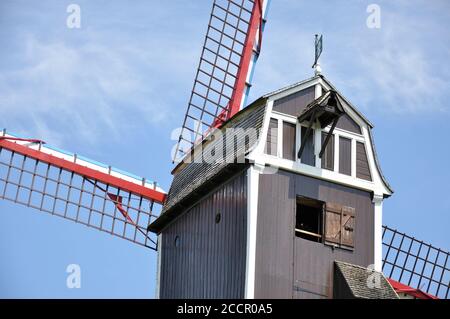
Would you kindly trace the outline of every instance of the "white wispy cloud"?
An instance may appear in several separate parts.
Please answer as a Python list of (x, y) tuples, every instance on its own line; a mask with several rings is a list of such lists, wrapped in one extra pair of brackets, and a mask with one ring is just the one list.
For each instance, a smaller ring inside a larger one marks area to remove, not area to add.
[[(409, 10), (419, 10), (418, 6), (411, 8), (405, 7), (405, 10), (395, 10), (386, 5), (382, 9), (382, 26), (380, 30), (361, 30), (361, 37), (365, 36), (367, 41), (351, 41), (352, 50), (356, 52), (356, 62), (357, 74), (352, 76), (350, 67), (350, 83), (360, 83), (358, 88), (361, 90), (359, 96), (369, 103), (376, 103), (382, 111), (411, 114), (434, 112), (450, 112), (449, 106), (445, 103), (450, 85), (450, 76), (449, 71), (446, 67), (445, 57), (448, 53), (448, 39), (436, 21), (428, 21), (426, 17), (415, 18)], [(421, 25), (421, 30), (417, 29), (417, 24)], [(340, 80), (344, 80), (342, 75)]]
[[(33, 17), (40, 16), (38, 6), (24, 7), (19, 11), (10, 9), (3, 15), (12, 21), (6, 26), (11, 28), (10, 37), (0, 40), (5, 46), (16, 46), (15, 59), (11, 59), (11, 52), (3, 52), (2, 56), (15, 62), (0, 69), (0, 125), (24, 135), (42, 138), (57, 144), (67, 145), (76, 140), (86, 143), (96, 143), (106, 138), (110, 140), (119, 139), (123, 132), (138, 127), (156, 127), (173, 123), (172, 119), (185, 109), (200, 49), (199, 45), (195, 46), (180, 32), (160, 27), (150, 17), (145, 25), (143, 20), (135, 21), (136, 15), (146, 15), (137, 9), (126, 13), (117, 13), (117, 8), (110, 8), (111, 15), (99, 15), (102, 7), (91, 7), (87, 4), (82, 7), (85, 12), (98, 13), (89, 25), (85, 19), (81, 30), (70, 30), (65, 27), (64, 20), (58, 21), (58, 31), (48, 32), (55, 26), (50, 24), (38, 29), (32, 27)], [(29, 25), (15, 26), (12, 22), (18, 13), (31, 17)], [(151, 13), (165, 19), (170, 7), (154, 11)], [(49, 12), (48, 17), (65, 17), (64, 6), (57, 13)]]
[(116, 52), (98, 43), (90, 43), (77, 47), (72, 47), (63, 42), (41, 42), (33, 36), (28, 36), (25, 47), (26, 64), (0, 75), (0, 99), (3, 121), (20, 119), (29, 126), (31, 118), (36, 127), (49, 127), (52, 122), (55, 130), (64, 129), (64, 136), (89, 134), (90, 138), (97, 138), (99, 132), (109, 131), (112, 135), (120, 133), (121, 129), (132, 124), (122, 121), (129, 112), (145, 118), (148, 123), (157, 123), (167, 117), (169, 110), (153, 103), (151, 97), (155, 95), (150, 84), (144, 80), (137, 64), (129, 63), (135, 58), (132, 53), (125, 56), (122, 52)]
[[(450, 72), (447, 61), (450, 39), (442, 25), (446, 23), (444, 7), (449, 7), (443, 2), (437, 2), (438, 6), (428, 6), (426, 1), (408, 1), (402, 2), (378, 1), (381, 8), (381, 29), (368, 29), (365, 22), (368, 15), (366, 9), (370, 1), (355, 1), (353, 5), (340, 7), (334, 4), (333, 9), (320, 11), (320, 19), (306, 17), (297, 23), (295, 10), (282, 10), (275, 8), (269, 12), (269, 18), (263, 46), (263, 54), (257, 66), (254, 89), (257, 93), (253, 97), (287, 84), (295, 82), (313, 75), (311, 67), (314, 53), (313, 38), (315, 33), (324, 33), (324, 50), (321, 60), (323, 72), (344, 94), (364, 111), (385, 113), (410, 114), (437, 112), (449, 114), (450, 108), (447, 103), (450, 84)], [(323, 6), (318, 4), (307, 7), (306, 2), (292, 4), (317, 15)]]
[[(83, 3), (82, 12), (91, 12), (91, 23), (82, 20), (82, 30), (49, 32), (55, 26), (51, 24), (34, 31), (31, 24), (11, 29), (10, 37), (0, 40), (2, 44), (16, 43), (14, 54), (3, 51), (2, 56), (17, 56), (15, 63), (3, 68), (0, 74), (0, 124), (26, 135), (32, 135), (65, 144), (74, 139), (95, 143), (104, 138), (119, 138), (123, 132), (137, 126), (157, 127), (169, 123), (173, 128), (179, 123), (184, 113), (196, 68), (209, 12), (209, 6), (175, 4), (150, 10), (148, 4), (141, 3), (138, 9), (122, 14), (118, 4), (101, 16), (101, 7), (92, 8)], [(278, 6), (272, 5), (263, 44), (263, 54), (257, 65), (251, 93), (252, 98), (312, 75), (313, 33), (324, 33), (324, 51), (321, 62), (325, 74), (357, 105), (364, 110), (369, 104), (371, 111), (393, 111), (401, 113), (448, 112), (447, 100), (450, 77), (448, 68), (442, 67), (438, 60), (448, 55), (448, 39), (442, 26), (442, 14), (421, 13), (424, 2), (417, 1), (394, 5), (389, 2), (380, 1), (382, 12), (382, 29), (369, 31), (365, 24), (367, 4), (363, 1), (354, 2), (352, 6), (330, 10), (328, 4), (319, 5), (293, 1)], [(198, 11), (201, 6), (203, 18), (194, 20), (178, 10)], [(28, 18), (38, 14), (42, 22), (43, 17), (37, 7), (22, 8)], [(321, 18), (303, 14), (298, 21), (299, 12), (316, 12)], [(54, 19), (60, 28), (64, 29), (64, 19)], [(174, 13), (178, 18), (176, 24), (171, 22)], [(10, 17), (10, 22), (4, 26), (11, 27), (14, 17)], [(5, 11), (2, 16), (7, 18), (9, 11)], [(65, 11), (63, 7), (60, 14), (64, 17)], [(431, 43), (430, 36), (438, 40)]]

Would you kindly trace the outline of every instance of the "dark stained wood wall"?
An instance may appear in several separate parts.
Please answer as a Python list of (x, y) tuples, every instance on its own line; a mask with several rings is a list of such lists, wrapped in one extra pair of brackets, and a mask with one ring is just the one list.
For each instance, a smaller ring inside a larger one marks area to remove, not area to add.
[[(305, 142), (305, 146), (302, 153), (300, 161), (304, 164), (315, 166), (315, 163), (316, 159), (314, 151), (315, 145), (314, 146), (315, 136), (315, 130), (311, 130), (307, 139)], [(307, 131), (307, 127), (303, 126), (301, 128), (301, 141), (303, 141), (304, 135), (305, 137)]]
[(311, 102), (315, 99), (315, 90), (314, 86), (312, 86), (303, 90), (285, 97), (278, 100), (274, 101), (273, 110), (279, 112), (292, 115), (297, 117), (303, 109)]
[[(162, 245), (160, 285), (160, 298), (243, 298), (245, 286), (246, 241), (247, 205), (247, 180), (246, 171), (244, 171), (208, 195), (165, 228), (162, 232)], [(221, 214), (220, 222), (216, 223), (215, 219), (217, 212)], [(179, 247), (175, 245), (175, 237), (179, 235)]]
[[(314, 85), (298, 92), (274, 101), (273, 110), (281, 113), (290, 114), (288, 115), (298, 116), (305, 107), (315, 99), (315, 90)], [(345, 130), (359, 134), (362, 134), (360, 126), (348, 115), (344, 114), (339, 120), (336, 127)]]
[(356, 177), (370, 181), (372, 180), (369, 165), (365, 147), (365, 144), (357, 141), (356, 146)]
[[(325, 169), (332, 170), (334, 170), (334, 156), (335, 152), (334, 145), (334, 134), (332, 134), (325, 148), (325, 150), (321, 159), (321, 167)], [(328, 135), (328, 133), (322, 132), (322, 147)]]
[(350, 139), (340, 136), (339, 139), (339, 173), (345, 174), (347, 175), (351, 175), (351, 139)]
[(273, 118), (271, 118), (269, 122), (269, 127), (267, 133), (266, 144), (265, 149), (265, 153), (270, 155), (277, 156), (278, 138), (278, 120)]
[(336, 126), (338, 128), (355, 133), (360, 134), (362, 134), (360, 126), (349, 116), (347, 114), (343, 114), (345, 115), (341, 116)]
[(282, 157), (289, 160), (295, 160), (296, 158), (296, 125), (291, 123), (285, 122), (283, 120), (283, 152)]
[[(255, 298), (332, 298), (333, 264), (334, 260), (345, 261), (366, 267), (373, 262), (373, 237), (374, 233), (373, 214), (374, 210), (370, 193), (358, 190), (321, 180), (284, 171), (280, 171), (276, 174), (270, 174), (260, 175), (258, 209)], [(294, 235), (296, 199), (299, 195), (327, 202), (332, 202), (356, 208), (355, 246), (353, 251), (336, 248), (299, 238)]]

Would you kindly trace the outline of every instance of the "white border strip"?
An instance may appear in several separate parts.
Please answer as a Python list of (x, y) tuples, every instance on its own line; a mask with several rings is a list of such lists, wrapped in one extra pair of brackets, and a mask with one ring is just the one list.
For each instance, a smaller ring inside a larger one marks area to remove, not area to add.
[[(10, 140), (22, 146), (25, 146), (31, 149), (39, 151), (73, 163), (113, 176), (132, 183), (145, 187), (149, 189), (153, 189), (159, 192), (166, 193), (163, 189), (156, 185), (156, 188), (154, 182), (146, 181), (143, 186), (143, 179), (138, 179), (121, 173), (116, 171), (111, 166), (111, 171), (108, 165), (97, 165), (88, 161), (84, 160), (82, 156), (78, 157), (77, 158), (77, 154), (69, 155), (65, 153), (55, 150), (42, 144), (40, 148), (38, 143), (32, 143), (25, 141)], [(2, 133), (2, 136), (11, 137), (17, 137), (6, 133), (4, 136)]]
[(157, 244), (157, 268), (155, 293), (155, 297), (156, 299), (160, 299), (160, 295), (161, 267), (161, 259), (162, 233), (160, 233), (159, 235), (158, 233)]
[(246, 260), (245, 292), (245, 299), (254, 299), (255, 287), (256, 250), (257, 224), (257, 210), (258, 202), (259, 180), (259, 171), (252, 164), (247, 171), (247, 237)]

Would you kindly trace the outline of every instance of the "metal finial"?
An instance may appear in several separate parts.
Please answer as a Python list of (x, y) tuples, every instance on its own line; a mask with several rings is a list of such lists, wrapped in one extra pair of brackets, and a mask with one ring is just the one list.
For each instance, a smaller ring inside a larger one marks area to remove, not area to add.
[(321, 34), (319, 38), (319, 36), (317, 33), (315, 36), (315, 58), (314, 63), (312, 67), (313, 68), (315, 69), (315, 74), (317, 75), (321, 73), (321, 68), (318, 60), (322, 52), (323, 44), (322, 46), (323, 40), (322, 42), (323, 37)]

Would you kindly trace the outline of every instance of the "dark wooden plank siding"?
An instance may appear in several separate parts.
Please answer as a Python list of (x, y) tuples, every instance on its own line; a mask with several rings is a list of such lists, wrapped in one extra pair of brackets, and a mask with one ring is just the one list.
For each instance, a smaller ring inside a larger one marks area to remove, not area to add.
[[(151, 224), (151, 231), (157, 232), (177, 214), (178, 209), (176, 205), (189, 206), (198, 199), (198, 194), (204, 194), (204, 192), (199, 190), (209, 181), (219, 175), (226, 169), (233, 169), (232, 167), (254, 144), (250, 145), (247, 143), (237, 143), (238, 140), (244, 141), (246, 133), (253, 132), (259, 136), (263, 121), (266, 109), (265, 104), (258, 105), (248, 106), (248, 107), (228, 121), (221, 129), (224, 133), (218, 138), (214, 138), (212, 142), (204, 144), (202, 150), (202, 154), (212, 154), (213, 150), (222, 147), (222, 154), (227, 156), (227, 161), (192, 161), (183, 168), (180, 167), (176, 172), (160, 217)], [(237, 134), (224, 134), (228, 128), (233, 128)], [(256, 143), (258, 140), (255, 135), (251, 142)]]
[(290, 95), (280, 99), (274, 101), (273, 110), (279, 112), (295, 116), (298, 116), (303, 109), (311, 102), (315, 99), (315, 90), (314, 86), (312, 86), (303, 90)]
[[(334, 134), (332, 134), (329, 140), (321, 159), (321, 166), (323, 169), (334, 170), (334, 154), (335, 150), (334, 143)], [(328, 135), (328, 133), (322, 132), (322, 146), (325, 141)]]
[(365, 147), (365, 144), (361, 142), (357, 142), (356, 145), (356, 174), (357, 178), (359, 178), (370, 181), (372, 180), (369, 165)]
[[(344, 261), (366, 267), (373, 263), (373, 240), (374, 232), (373, 215), (374, 211), (370, 193), (339, 185), (329, 182), (280, 170), (278, 174), (270, 174), (261, 175), (259, 185), (258, 216), (256, 259), (256, 282), (255, 298), (332, 298), (333, 280), (333, 264), (334, 260)], [(355, 208), (355, 246), (353, 251), (336, 248), (306, 240), (295, 236), (294, 230), (297, 196), (302, 196), (326, 202), (331, 202)]]
[(290, 160), (295, 160), (296, 156), (296, 125), (291, 123), (285, 122), (283, 120), (283, 158)]
[(267, 134), (265, 150), (265, 153), (270, 155), (277, 156), (278, 136), (278, 120), (273, 118), (271, 118), (269, 124), (269, 126)]
[(341, 137), (339, 139), (339, 173), (345, 174), (347, 175), (351, 175), (351, 140), (347, 138)]
[(289, 233), (295, 223), (294, 214), (288, 213), (295, 210), (296, 202), (291, 200), (295, 197), (294, 186), (295, 180), (285, 175), (274, 175), (274, 179), (267, 175), (260, 175), (257, 226), (257, 242), (256, 251), (255, 298), (292, 298), (292, 283), (293, 269), (292, 265), (293, 245), (292, 234)]
[[(160, 298), (244, 298), (246, 248), (247, 194), (247, 174), (243, 172), (212, 192), (166, 227), (162, 232), (160, 291)], [(221, 213), (221, 219), (219, 223), (215, 223), (216, 213)], [(178, 235), (180, 239), (180, 247), (175, 247), (175, 239)]]
[[(305, 146), (302, 153), (301, 159), (301, 163), (313, 166), (315, 166), (314, 142), (315, 138), (314, 137), (315, 131), (312, 129), (305, 143)], [(301, 129), (301, 141), (303, 141), (303, 136), (305, 136), (306, 135), (307, 127), (302, 126)]]
[(349, 116), (347, 114), (343, 114), (345, 115), (341, 116), (336, 126), (338, 128), (352, 132), (359, 134), (362, 134), (360, 126)]

